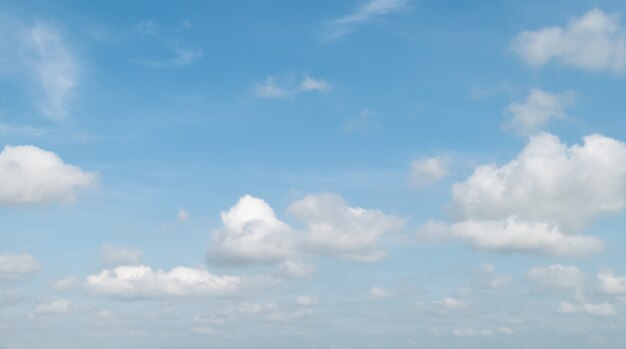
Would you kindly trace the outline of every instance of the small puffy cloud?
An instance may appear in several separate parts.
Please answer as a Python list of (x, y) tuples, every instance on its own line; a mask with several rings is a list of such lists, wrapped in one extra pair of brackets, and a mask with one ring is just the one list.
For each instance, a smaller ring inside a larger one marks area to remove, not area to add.
[(536, 254), (545, 254), (558, 256), (575, 255), (588, 255), (602, 249), (603, 245), (602, 241), (593, 237), (574, 235), (567, 235), (561, 232), (558, 227), (552, 224), (541, 222), (527, 222), (513, 217), (502, 220), (468, 220), (450, 224), (432, 221), (422, 226), (420, 233), (424, 236), (439, 238), (453, 238), (465, 241), (476, 249), (481, 250), (505, 252), (518, 252)]
[(614, 306), (606, 302), (594, 304), (594, 303), (573, 304), (568, 302), (559, 302), (558, 312), (565, 314), (581, 313), (594, 316), (613, 316), (616, 312)]
[(263, 200), (246, 194), (228, 211), (220, 213), (223, 226), (214, 233), (209, 249), (209, 259), (213, 262), (224, 264), (276, 263), (287, 260), (294, 255), (295, 237), (289, 226), (277, 218), (272, 208)]
[(593, 71), (609, 71), (617, 73), (623, 73), (626, 67), (626, 37), (625, 32), (620, 23), (618, 15), (609, 15), (597, 8), (589, 11), (582, 16), (574, 19), (565, 27), (554, 26), (532, 31), (524, 31), (513, 40), (510, 50), (520, 56), (531, 66), (540, 67), (552, 62)]
[(28, 254), (0, 254), (0, 280), (9, 280), (18, 279), (30, 275), (39, 271), (42, 268), (36, 258)]
[(301, 306), (307, 307), (317, 303), (317, 300), (314, 298), (307, 296), (298, 296), (296, 299), (296, 303)]
[(102, 246), (101, 251), (103, 264), (111, 266), (126, 265), (136, 265), (140, 263), (141, 255), (141, 251), (136, 249), (116, 246), (110, 244), (106, 244)]
[(388, 292), (383, 289), (379, 287), (372, 287), (369, 292), (370, 297), (375, 298), (384, 298), (384, 297), (388, 296)]
[(599, 215), (623, 211), (626, 205), (626, 144), (617, 140), (596, 134), (585, 137), (582, 145), (566, 146), (555, 136), (543, 133), (532, 137), (529, 142), (516, 159), (502, 166), (490, 165), (479, 166), (468, 179), (453, 186), (452, 214), (458, 219), (497, 220), (514, 216), (527, 220), (556, 222), (565, 229), (582, 228)]
[(565, 266), (558, 264), (545, 267), (534, 267), (529, 270), (526, 275), (527, 279), (540, 287), (545, 288), (568, 289), (578, 289), (582, 288), (584, 281), (584, 276), (576, 266)]
[(412, 188), (420, 189), (434, 184), (449, 174), (449, 161), (447, 158), (437, 157), (430, 157), (432, 158), (416, 159), (411, 162), (410, 171), (408, 178), (408, 181)]
[(180, 208), (177, 216), (179, 222), (182, 223), (186, 222), (189, 218), (190, 216), (188, 212), (188, 211), (183, 208)]
[(619, 296), (626, 296), (626, 276), (615, 276), (612, 271), (607, 269), (603, 269), (598, 273), (599, 289), (602, 292), (608, 295)]
[(6, 146), (0, 154), (0, 204), (19, 204), (58, 201), (69, 201), (73, 200), (78, 190), (92, 185), (97, 178), (94, 174), (86, 172), (75, 166), (65, 164), (59, 156), (52, 152), (43, 150), (34, 146)]
[(324, 37), (327, 40), (333, 40), (345, 35), (355, 30), (360, 25), (385, 15), (401, 12), (407, 8), (408, 0), (369, 0), (364, 3), (352, 13), (336, 19), (328, 23)]
[(318, 92), (326, 92), (330, 91), (330, 85), (327, 81), (306, 75), (298, 81), (292, 76), (283, 77), (273, 76), (267, 76), (265, 80), (262, 82), (254, 84), (253, 89), (254, 95), (261, 98), (276, 99), (289, 98), (301, 93)]
[(441, 308), (442, 310), (447, 311), (451, 311), (464, 310), (468, 308), (469, 308), (469, 303), (465, 301), (450, 297), (447, 297), (442, 300), (438, 300), (433, 302), (433, 304)]
[(71, 301), (63, 299), (57, 299), (49, 303), (41, 304), (37, 306), (35, 310), (35, 314), (42, 315), (56, 315), (69, 314), (74, 312), (77, 310)]
[(472, 284), (476, 286), (481, 288), (494, 289), (501, 288), (506, 286), (513, 280), (512, 276), (498, 273), (495, 267), (491, 264), (484, 264), (479, 268), (472, 273)]
[(505, 113), (509, 118), (506, 126), (517, 131), (521, 134), (531, 134), (539, 130), (552, 119), (565, 117), (565, 108), (573, 102), (573, 93), (555, 94), (537, 89), (533, 89), (523, 102), (517, 102), (509, 104), (505, 109)]
[(306, 224), (307, 230), (303, 239), (303, 243), (307, 251), (333, 254), (353, 261), (368, 262), (379, 260), (385, 256), (386, 252), (380, 247), (379, 240), (383, 235), (401, 229), (405, 222), (402, 218), (386, 214), (378, 210), (365, 209), (358, 207), (349, 207), (339, 195), (331, 193), (306, 195), (303, 199), (291, 204), (288, 209), (289, 213)]
[(238, 290), (241, 283), (241, 278), (233, 276), (217, 276), (202, 268), (176, 267), (169, 271), (158, 270), (154, 271), (148, 266), (142, 265), (138, 266), (120, 266), (110, 270), (105, 270), (98, 274), (88, 276), (85, 283), (86, 290), (93, 294), (103, 296), (122, 299), (153, 298), (178, 296), (183, 297), (203, 297), (220, 296), (232, 294)]

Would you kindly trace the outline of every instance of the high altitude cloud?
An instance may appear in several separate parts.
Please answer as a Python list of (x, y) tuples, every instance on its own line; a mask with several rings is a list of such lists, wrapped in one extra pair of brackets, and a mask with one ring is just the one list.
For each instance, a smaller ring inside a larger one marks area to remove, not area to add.
[(387, 215), (380, 211), (348, 206), (339, 195), (330, 193), (314, 195), (309, 195), (289, 206), (288, 212), (306, 225), (305, 231), (300, 232), (277, 218), (272, 208), (263, 200), (247, 195), (243, 196), (230, 210), (221, 214), (223, 226), (214, 233), (209, 249), (209, 259), (214, 262), (226, 264), (282, 263), (282, 266), (298, 274), (308, 275), (300, 264), (294, 261), (307, 254), (328, 254), (351, 260), (365, 262), (377, 260), (385, 256), (385, 251), (381, 248), (379, 239), (384, 234), (401, 228), (405, 221), (398, 217)]
[(328, 23), (324, 37), (327, 40), (333, 40), (345, 35), (355, 30), (360, 25), (378, 18), (385, 15), (399, 12), (407, 8), (408, 0), (369, 0), (364, 3), (352, 13), (336, 19)]
[(141, 265), (139, 266), (120, 266), (110, 270), (105, 270), (98, 274), (88, 276), (86, 282), (86, 289), (93, 294), (115, 298), (125, 299), (146, 298), (155, 298), (173, 296), (191, 296), (198, 297), (219, 296), (231, 294), (239, 290), (241, 278), (233, 276), (217, 276), (202, 268), (175, 267), (171, 271), (153, 270), (147, 266)]
[(224, 226), (214, 233), (209, 250), (209, 258), (214, 262), (225, 264), (271, 263), (286, 260), (294, 255), (295, 237), (290, 227), (285, 223), (278, 220), (272, 208), (263, 200), (246, 194), (228, 211), (220, 214)]
[(5, 279), (16, 279), (33, 274), (42, 268), (36, 258), (31, 255), (25, 254), (0, 254), (0, 280)]
[(255, 96), (262, 98), (274, 99), (289, 98), (301, 93), (316, 92), (328, 92), (330, 89), (330, 85), (327, 81), (306, 75), (300, 80), (296, 79), (292, 76), (267, 76), (263, 82), (255, 83), (253, 87), (253, 92)]
[(455, 222), (451, 224), (432, 222), (422, 228), (426, 234), (444, 237), (453, 237), (468, 241), (474, 248), (501, 251), (533, 252), (560, 255), (570, 255), (587, 254), (599, 250), (603, 244), (598, 239), (578, 235), (582, 229), (600, 215), (623, 211), (626, 204), (626, 145), (614, 139), (599, 135), (586, 136), (582, 145), (566, 146), (557, 137), (547, 134), (533, 136), (516, 159), (500, 167), (493, 165), (479, 166), (468, 179), (453, 186), (453, 196), (450, 210)]
[(626, 37), (625, 32), (620, 23), (618, 16), (614, 15), (609, 15), (599, 9), (595, 8), (586, 13), (581, 17), (575, 18), (565, 27), (549, 27), (534, 31), (524, 31), (514, 39), (511, 47), (512, 51), (518, 54), (530, 65), (534, 67), (540, 67), (552, 61), (569, 66), (596, 71), (610, 71), (618, 73), (623, 73), (626, 67)]
[(344, 258), (359, 261), (374, 261), (384, 257), (386, 253), (379, 245), (379, 239), (386, 233), (399, 230), (404, 224), (404, 220), (398, 217), (385, 214), (378, 210), (372, 210), (355, 207), (349, 207), (339, 195), (331, 193), (325, 193), (314, 195), (308, 195), (300, 201), (295, 202), (288, 208), (288, 212), (301, 221), (306, 223), (307, 229), (303, 242), (306, 249), (317, 252), (334, 254)]
[(69, 201), (74, 198), (77, 190), (87, 187), (95, 182), (95, 175), (84, 171), (77, 167), (65, 164), (59, 156), (52, 152), (43, 150), (34, 146), (6, 146), (0, 154), (0, 204), (18, 204), (57, 201)]
[(408, 179), (410, 185), (414, 188), (419, 189), (432, 185), (449, 174), (448, 166), (449, 164), (449, 160), (441, 157), (430, 157), (432, 158), (416, 159), (411, 162), (410, 171)]
[(565, 109), (572, 101), (572, 93), (558, 94), (554, 94), (534, 88), (522, 103), (517, 102), (509, 104), (505, 110), (505, 113), (509, 118), (506, 126), (513, 129), (522, 134), (530, 134), (540, 130), (546, 124), (552, 119), (557, 118), (563, 118), (565, 115)]

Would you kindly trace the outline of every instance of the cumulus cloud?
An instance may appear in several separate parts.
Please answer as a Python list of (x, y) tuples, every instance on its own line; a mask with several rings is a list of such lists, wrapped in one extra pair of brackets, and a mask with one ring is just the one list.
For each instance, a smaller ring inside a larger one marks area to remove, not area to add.
[(214, 232), (209, 249), (209, 257), (212, 262), (226, 264), (274, 263), (286, 260), (293, 256), (296, 242), (295, 237), (289, 225), (279, 220), (270, 206), (263, 200), (246, 194), (228, 211), (220, 213), (223, 225), (218, 231)]
[(552, 62), (593, 71), (609, 71), (617, 73), (623, 73), (626, 67), (626, 36), (617, 15), (609, 15), (597, 8), (589, 11), (582, 16), (574, 19), (565, 27), (554, 26), (532, 31), (524, 31), (513, 40), (511, 50), (520, 56), (530, 65), (534, 67), (540, 67)]
[(59, 156), (52, 152), (46, 151), (34, 146), (6, 146), (0, 154), (0, 204), (19, 204), (56, 201), (70, 201), (74, 199), (77, 190), (87, 187), (94, 183), (96, 178), (94, 174), (86, 172), (75, 166), (65, 164)]
[(301, 93), (316, 92), (326, 92), (330, 91), (330, 85), (327, 81), (306, 75), (298, 81), (292, 76), (281, 77), (277, 76), (267, 76), (263, 82), (255, 83), (253, 86), (253, 92), (255, 96), (262, 98), (277, 99), (293, 97), (294, 96)]
[(9, 280), (18, 279), (32, 274), (39, 271), (41, 268), (40, 264), (34, 256), (27, 254), (0, 254), (0, 280)]
[(534, 267), (529, 270), (526, 275), (527, 279), (542, 288), (571, 289), (581, 289), (584, 282), (584, 276), (580, 270), (574, 266), (565, 266), (558, 264), (545, 267)]
[(606, 269), (602, 269), (598, 274), (599, 286), (599, 290), (604, 293), (609, 295), (618, 296), (626, 296), (626, 276), (615, 276), (612, 271)]
[(102, 246), (101, 251), (103, 264), (111, 266), (126, 265), (136, 265), (140, 263), (141, 255), (141, 251), (136, 249), (116, 246), (110, 244), (106, 244)]
[(416, 159), (411, 162), (410, 171), (408, 178), (409, 183), (413, 188), (420, 189), (432, 185), (449, 174), (449, 161), (447, 158), (437, 157), (430, 157), (432, 158)]
[(364, 3), (352, 13), (336, 19), (327, 24), (326, 30), (323, 37), (327, 40), (333, 40), (345, 35), (357, 29), (359, 25), (363, 24), (389, 14), (401, 12), (407, 8), (408, 2), (407, 0), (369, 0)]
[(566, 117), (565, 108), (573, 102), (573, 93), (555, 94), (537, 89), (533, 89), (523, 102), (517, 102), (509, 104), (505, 109), (505, 113), (509, 118), (506, 127), (516, 130), (519, 134), (531, 134), (539, 130), (552, 119)]
[(388, 215), (378, 210), (365, 209), (358, 207), (349, 207), (339, 195), (331, 193), (308, 195), (302, 199), (290, 205), (288, 212), (307, 225), (307, 230), (303, 239), (303, 244), (308, 251), (333, 254), (351, 260), (363, 262), (375, 261), (383, 257), (387, 254), (379, 245), (379, 240), (384, 234), (401, 229), (404, 224), (404, 219), (396, 216)]
[(148, 266), (141, 265), (139, 266), (120, 266), (110, 270), (105, 270), (98, 274), (88, 276), (85, 285), (86, 289), (92, 294), (123, 299), (148, 298), (155, 298), (173, 296), (183, 296), (204, 297), (228, 295), (238, 291), (242, 281), (240, 277), (230, 276), (217, 276), (202, 268), (176, 267), (169, 271), (158, 270), (154, 271)]

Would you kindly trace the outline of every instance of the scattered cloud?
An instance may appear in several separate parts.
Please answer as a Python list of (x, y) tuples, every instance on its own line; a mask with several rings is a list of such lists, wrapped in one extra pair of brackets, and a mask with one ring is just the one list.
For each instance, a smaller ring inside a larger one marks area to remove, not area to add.
[(372, 287), (369, 292), (370, 297), (375, 298), (384, 298), (388, 296), (388, 292), (385, 290), (379, 287)]
[(12, 280), (21, 278), (32, 274), (38, 272), (41, 268), (40, 264), (34, 256), (27, 254), (0, 254), (0, 280)]
[(217, 276), (202, 268), (176, 267), (169, 271), (158, 270), (154, 271), (148, 266), (142, 265), (138, 266), (120, 266), (110, 270), (105, 270), (98, 274), (87, 276), (85, 288), (92, 294), (122, 299), (153, 298), (179, 296), (205, 297), (229, 295), (238, 291), (242, 281), (240, 277), (230, 276)]
[(330, 91), (330, 84), (324, 80), (306, 75), (298, 81), (292, 76), (279, 77), (277, 76), (267, 76), (264, 81), (253, 85), (253, 91), (254, 95), (260, 98), (276, 99), (280, 99), (292, 97), (301, 93), (318, 92), (326, 92)]
[(367, 110), (362, 110), (357, 116), (349, 118), (344, 125), (345, 132), (352, 133), (360, 132), (364, 133), (375, 127), (377, 127), (379, 124), (374, 116), (374, 112)]
[(6, 146), (0, 155), (0, 204), (19, 204), (58, 201), (69, 201), (74, 200), (77, 190), (91, 186), (96, 180), (96, 175), (86, 172), (75, 166), (65, 164), (58, 155), (52, 152), (43, 150), (34, 146)]
[(35, 314), (40, 315), (60, 315), (69, 314), (73, 313), (77, 311), (77, 309), (71, 301), (63, 299), (57, 299), (49, 303), (41, 304), (37, 306), (35, 310)]
[(497, 272), (495, 266), (491, 264), (484, 264), (479, 268), (472, 272), (472, 284), (476, 287), (488, 289), (495, 289), (502, 288), (510, 284), (513, 279), (512, 275), (501, 274)]
[(617, 296), (626, 296), (626, 276), (615, 276), (612, 271), (606, 269), (602, 269), (598, 274), (599, 286), (599, 290), (604, 293), (608, 295)]
[(367, 0), (353, 12), (349, 14), (330, 21), (326, 26), (323, 34), (323, 38), (330, 41), (337, 39), (356, 30), (360, 26), (366, 23), (380, 18), (386, 15), (403, 12), (408, 8), (408, 0)]
[(298, 201), (291, 204), (287, 210), (290, 214), (307, 225), (307, 229), (303, 242), (305, 250), (320, 253), (328, 253), (359, 262), (369, 262), (378, 260), (386, 256), (386, 252), (380, 248), (379, 240), (384, 234), (399, 230), (404, 226), (405, 220), (399, 217), (386, 214), (380, 211), (347, 206), (346, 202), (339, 195), (332, 193), (324, 193), (320, 194), (311, 194)]
[(565, 266), (558, 264), (545, 267), (534, 267), (530, 269), (526, 275), (527, 279), (541, 288), (568, 289), (581, 289), (584, 282), (584, 276), (580, 270), (574, 266)]
[(106, 244), (101, 247), (102, 260), (103, 264), (110, 266), (129, 265), (136, 265), (140, 264), (141, 256), (141, 251), (137, 249), (115, 246), (110, 244)]
[(449, 159), (442, 157), (432, 157), (430, 158), (416, 159), (411, 162), (410, 171), (408, 178), (409, 185), (416, 189), (421, 189), (433, 185), (449, 174)]
[(180, 26), (173, 31), (178, 33), (167, 34), (163, 32), (158, 24), (151, 20), (143, 20), (136, 24), (134, 28), (136, 32), (146, 40), (157, 42), (165, 48), (172, 56), (167, 59), (147, 60), (145, 59), (136, 61), (149, 66), (163, 68), (172, 68), (188, 66), (202, 59), (203, 55), (202, 48), (192, 43), (181, 40), (180, 36), (182, 32), (191, 29), (191, 22), (188, 20), (183, 20)]
[(313, 305), (317, 303), (317, 301), (315, 298), (308, 296), (299, 296), (296, 298), (296, 302), (299, 306), (303, 306), (307, 307)]
[(148, 36), (152, 36), (157, 35), (159, 31), (159, 27), (158, 24), (151, 20), (143, 20), (135, 24), (134, 28), (139, 34)]
[(52, 283), (52, 288), (57, 291), (66, 291), (71, 290), (80, 286), (80, 281), (77, 279), (73, 277), (68, 277), (61, 279), (57, 280)]
[(453, 329), (453, 335), (459, 337), (489, 337), (497, 335), (511, 335), (515, 332), (510, 328), (506, 327), (502, 327), (497, 329), (475, 329), (471, 328), (463, 329)]
[(626, 35), (617, 15), (609, 15), (595, 7), (580, 17), (572, 19), (566, 27), (553, 26), (533, 31), (524, 31), (513, 40), (511, 47), (511, 51), (519, 55), (532, 67), (540, 67), (552, 62), (593, 71), (608, 71), (616, 73), (623, 73), (626, 68)]
[(566, 314), (583, 313), (588, 315), (597, 316), (613, 316), (616, 312), (614, 307), (610, 304), (605, 302), (596, 304), (592, 303), (585, 303), (577, 305), (569, 302), (559, 302), (558, 312)]
[(180, 223), (184, 223), (188, 220), (190, 216), (187, 210), (183, 208), (180, 208), (178, 212), (177, 218)]
[(552, 119), (566, 117), (565, 108), (573, 102), (573, 93), (554, 94), (534, 88), (522, 103), (513, 102), (506, 107), (505, 112), (509, 119), (505, 125), (506, 127), (514, 130), (521, 134), (531, 134), (538, 131)]

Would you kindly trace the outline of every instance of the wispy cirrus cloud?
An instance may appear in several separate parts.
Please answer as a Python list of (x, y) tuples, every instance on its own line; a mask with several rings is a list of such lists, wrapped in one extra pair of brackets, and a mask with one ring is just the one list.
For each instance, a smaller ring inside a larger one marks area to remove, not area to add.
[(266, 77), (264, 81), (253, 84), (253, 94), (259, 98), (278, 99), (288, 98), (302, 93), (317, 92), (328, 92), (332, 88), (326, 80), (305, 75), (301, 78), (297, 79), (293, 76), (279, 76), (271, 75)]
[(353, 12), (347, 15), (334, 19), (327, 24), (323, 33), (323, 38), (330, 41), (337, 39), (356, 30), (361, 25), (389, 14), (398, 13), (404, 11), (408, 8), (409, 0), (370, 0), (365, 2)]
[[(143, 20), (134, 25), (135, 32), (145, 39), (155, 41), (159, 43), (169, 52), (170, 58), (162, 59), (142, 59), (137, 61), (151, 67), (169, 68), (182, 67), (190, 65), (202, 59), (203, 55), (203, 51), (201, 47), (193, 43), (182, 40), (179, 34), (165, 34), (159, 24), (151, 20)], [(192, 25), (190, 21), (186, 19), (182, 21), (182, 27), (177, 28), (173, 31), (179, 33), (190, 29)]]

